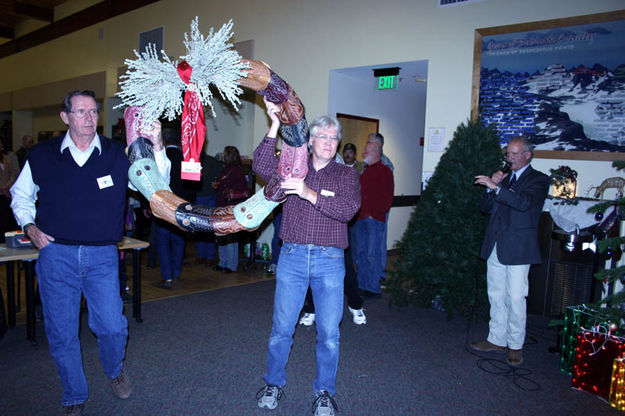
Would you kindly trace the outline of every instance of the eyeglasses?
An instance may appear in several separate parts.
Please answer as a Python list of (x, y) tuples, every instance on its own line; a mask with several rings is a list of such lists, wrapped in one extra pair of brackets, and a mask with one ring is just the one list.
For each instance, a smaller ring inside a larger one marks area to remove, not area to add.
[(99, 113), (97, 109), (88, 109), (90, 110), (78, 109), (80, 110), (76, 110), (68, 111), (73, 114), (78, 118), (84, 118), (88, 115), (93, 118), (97, 117)]
[(517, 158), (521, 156), (523, 154), (527, 152), (506, 152), (505, 155), (505, 157)]
[(317, 139), (328, 141), (338, 142), (339, 141), (339, 137), (337, 136), (316, 135), (312, 136), (315, 137)]

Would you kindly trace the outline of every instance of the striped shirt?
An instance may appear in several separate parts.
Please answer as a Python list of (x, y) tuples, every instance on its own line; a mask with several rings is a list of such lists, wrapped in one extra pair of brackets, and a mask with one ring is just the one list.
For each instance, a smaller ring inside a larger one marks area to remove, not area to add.
[[(311, 244), (321, 246), (330, 246), (344, 249), (348, 247), (347, 224), (354, 216), (358, 210), (361, 203), (359, 176), (355, 169), (337, 163), (333, 160), (317, 172), (309, 158), (308, 163), (309, 171), (304, 181), (309, 188), (317, 193), (317, 203), (314, 205), (296, 195), (289, 195), (284, 203), (282, 222), (280, 233), (280, 238), (284, 241), (299, 244)], [(278, 165), (278, 160), (275, 156), (276, 138), (265, 137), (254, 151), (253, 170), (267, 181)]]

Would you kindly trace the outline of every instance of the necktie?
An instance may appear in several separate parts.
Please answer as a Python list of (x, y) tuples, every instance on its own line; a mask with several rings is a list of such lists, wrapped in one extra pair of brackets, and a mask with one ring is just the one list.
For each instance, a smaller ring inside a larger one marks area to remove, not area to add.
[(516, 182), (516, 175), (513, 173), (511, 176), (508, 186), (508, 189), (512, 189), (514, 185)]

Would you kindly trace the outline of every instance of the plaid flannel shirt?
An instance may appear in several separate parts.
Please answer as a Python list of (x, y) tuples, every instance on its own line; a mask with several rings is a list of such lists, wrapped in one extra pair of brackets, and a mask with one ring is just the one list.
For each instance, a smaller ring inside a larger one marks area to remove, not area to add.
[[(306, 185), (318, 194), (317, 203), (314, 205), (296, 195), (289, 195), (284, 203), (282, 222), (280, 233), (280, 238), (284, 241), (299, 244), (312, 244), (320, 246), (330, 246), (344, 249), (348, 247), (347, 224), (354, 216), (360, 207), (361, 200), (359, 176), (355, 169), (339, 164), (332, 160), (323, 168), (317, 171), (313, 168), (311, 158), (308, 159), (309, 171), (304, 181)], [(266, 182), (278, 166), (278, 160), (275, 156), (275, 149), (276, 139), (265, 136), (254, 152), (253, 168)]]

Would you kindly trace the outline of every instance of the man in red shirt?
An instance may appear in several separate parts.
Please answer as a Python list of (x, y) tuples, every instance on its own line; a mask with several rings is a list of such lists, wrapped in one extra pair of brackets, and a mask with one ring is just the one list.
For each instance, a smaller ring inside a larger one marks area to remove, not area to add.
[(382, 148), (380, 142), (368, 142), (362, 155), (367, 166), (360, 177), (361, 191), (361, 206), (356, 223), (356, 263), (358, 270), (358, 280), (359, 286), (365, 296), (377, 296), (381, 294), (380, 277), (386, 265), (383, 264), (382, 247), (379, 242), (383, 236), (386, 219), (386, 213), (390, 210), (393, 197), (394, 185), (393, 174), (390, 168), (384, 165), (381, 161)]

